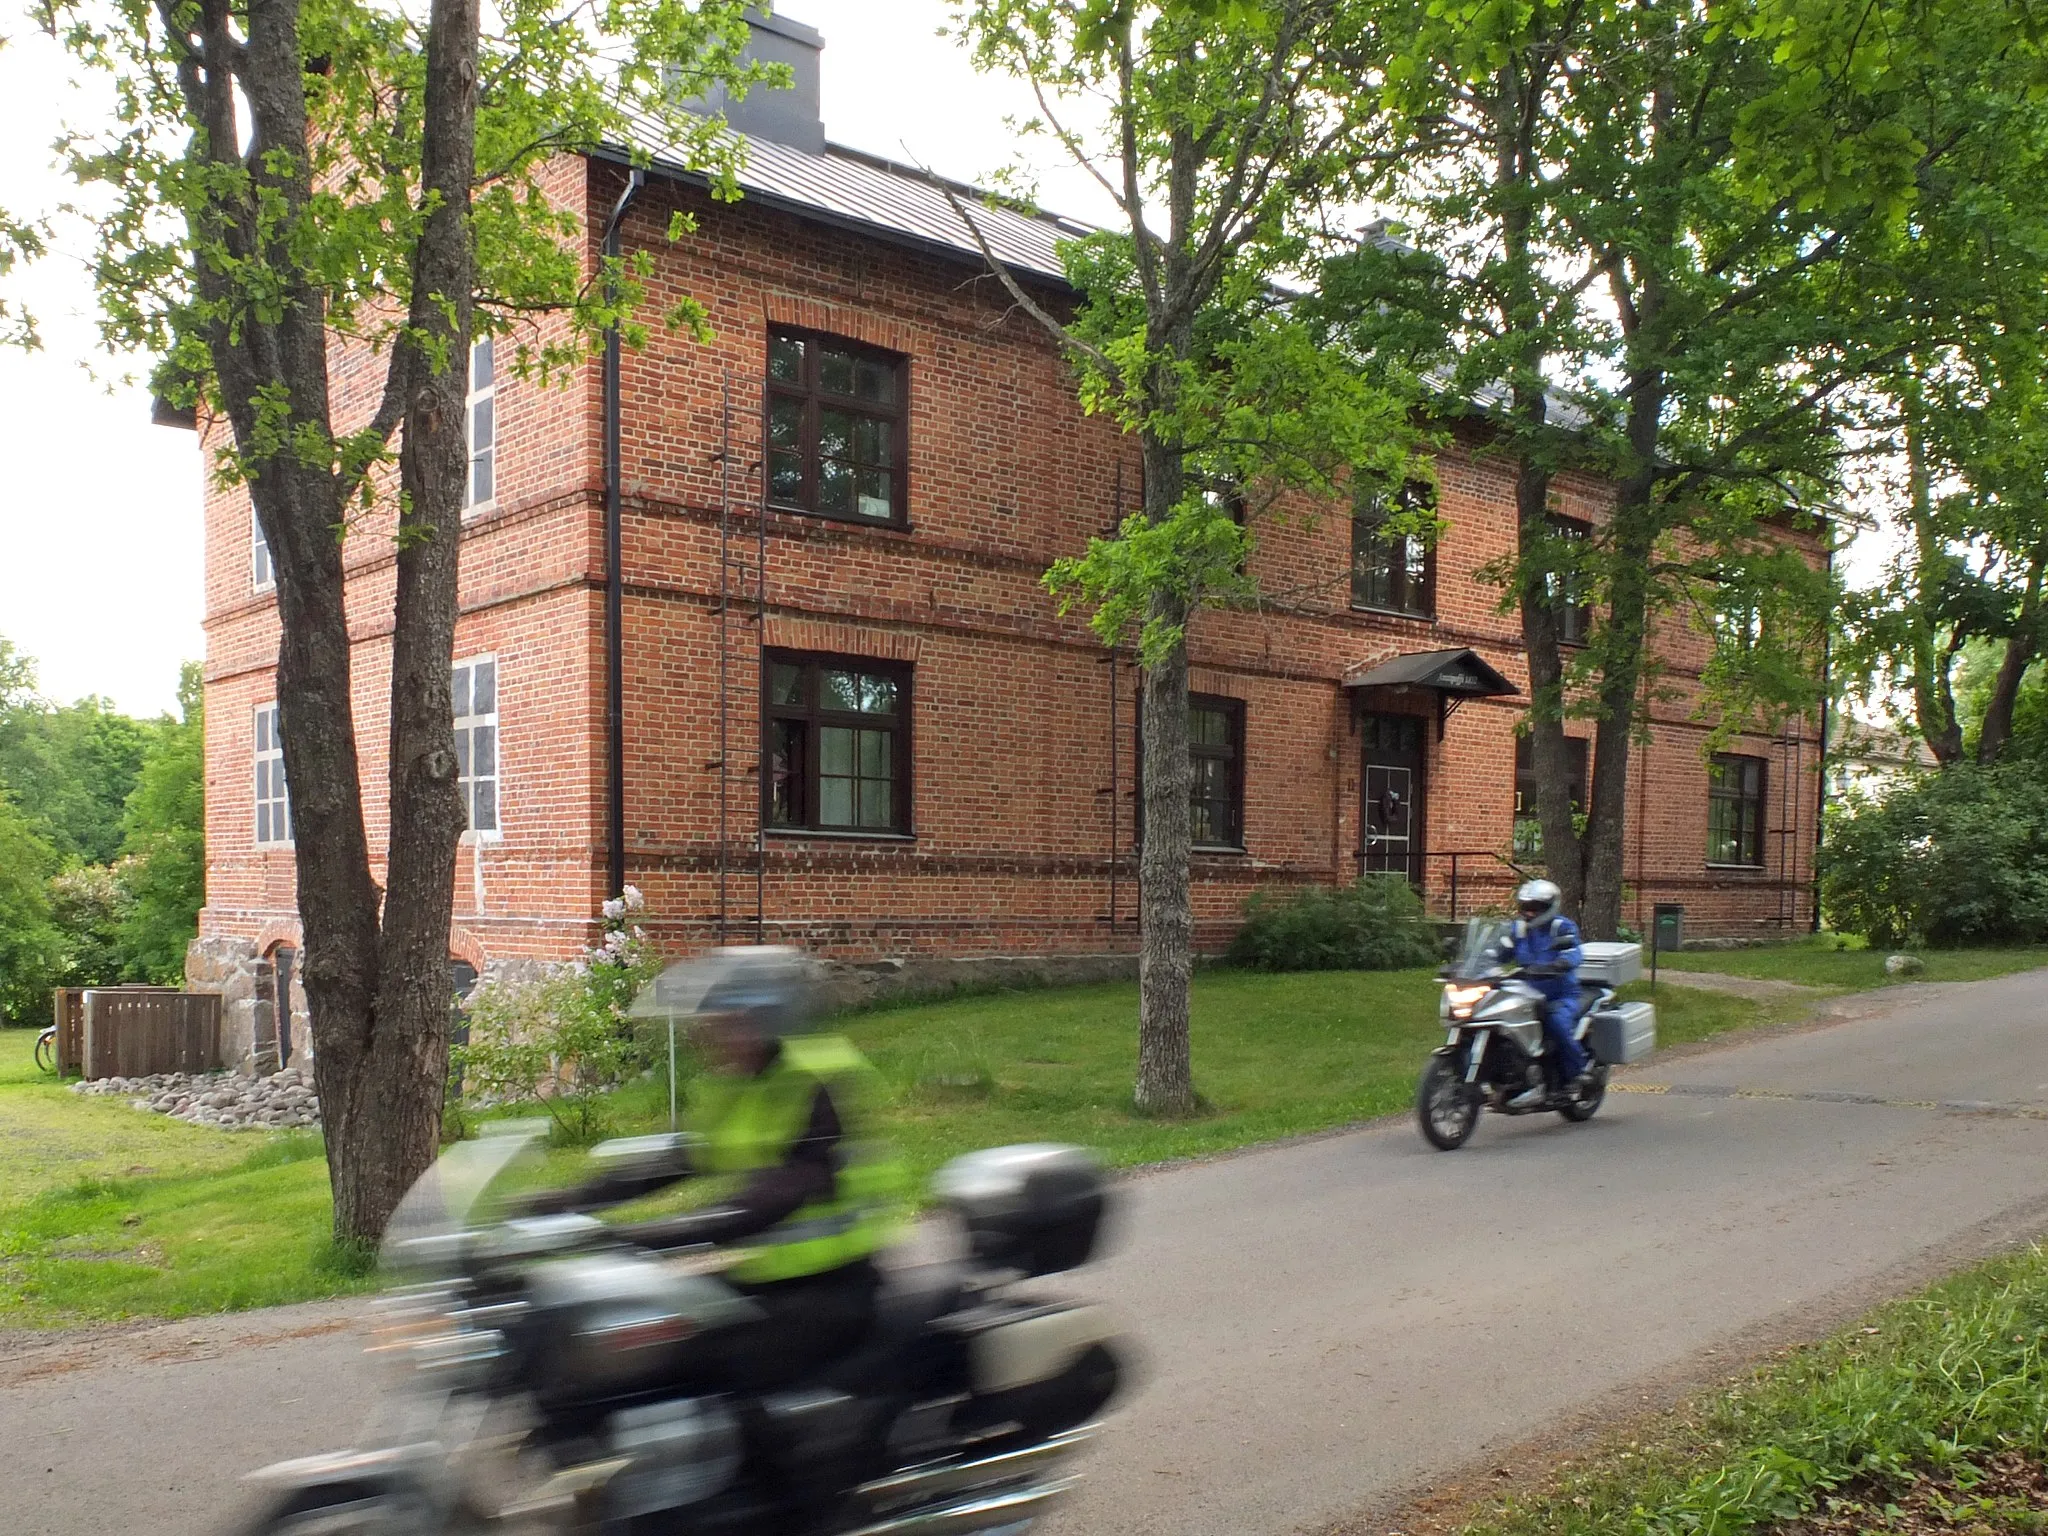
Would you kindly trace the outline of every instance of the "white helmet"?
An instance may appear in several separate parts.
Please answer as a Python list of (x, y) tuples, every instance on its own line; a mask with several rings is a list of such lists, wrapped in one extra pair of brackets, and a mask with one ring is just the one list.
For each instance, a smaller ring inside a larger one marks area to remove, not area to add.
[(1547, 923), (1558, 915), (1561, 909), (1562, 893), (1558, 885), (1547, 879), (1535, 879), (1525, 883), (1514, 893), (1518, 916), (1527, 923), (1534, 925)]

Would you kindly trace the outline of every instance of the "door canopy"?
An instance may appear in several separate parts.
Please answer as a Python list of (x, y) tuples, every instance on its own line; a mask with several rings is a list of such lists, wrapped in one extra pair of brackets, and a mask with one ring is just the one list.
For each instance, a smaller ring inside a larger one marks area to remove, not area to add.
[(1514, 696), (1518, 690), (1482, 657), (1469, 648), (1454, 649), (1403, 654), (1375, 664), (1363, 664), (1346, 675), (1342, 685), (1349, 691), (1382, 688), (1417, 688), (1456, 698)]

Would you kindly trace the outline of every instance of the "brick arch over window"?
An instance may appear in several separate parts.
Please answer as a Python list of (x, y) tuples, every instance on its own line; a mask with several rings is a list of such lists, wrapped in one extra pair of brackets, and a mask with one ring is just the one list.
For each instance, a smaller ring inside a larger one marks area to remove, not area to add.
[(917, 330), (905, 322), (861, 308), (831, 303), (806, 297), (771, 292), (765, 296), (765, 319), (768, 324), (792, 326), (828, 334), (913, 357), (924, 353)]
[(915, 633), (905, 633), (863, 625), (771, 615), (764, 625), (763, 643), (769, 648), (836, 655), (864, 657), (915, 664), (921, 653), (922, 637)]
[(448, 947), (449, 960), (465, 962), (481, 974), (484, 968), (486, 959), (484, 946), (473, 932), (459, 923), (451, 925)]
[(272, 921), (260, 930), (256, 943), (258, 955), (268, 959), (279, 946), (288, 946), (298, 951), (303, 948), (302, 929), (297, 919)]

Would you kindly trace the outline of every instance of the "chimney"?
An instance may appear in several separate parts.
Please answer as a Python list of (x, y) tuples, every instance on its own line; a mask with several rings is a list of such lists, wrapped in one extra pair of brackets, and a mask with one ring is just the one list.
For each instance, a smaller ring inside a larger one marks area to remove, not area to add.
[(812, 153), (823, 151), (825, 138), (820, 112), (820, 53), (824, 44), (821, 33), (805, 24), (750, 8), (746, 17), (752, 34), (743, 55), (750, 60), (789, 66), (793, 77), (790, 87), (754, 86), (743, 99), (729, 99), (722, 85), (690, 105), (699, 111), (723, 113), (730, 126), (743, 134)]

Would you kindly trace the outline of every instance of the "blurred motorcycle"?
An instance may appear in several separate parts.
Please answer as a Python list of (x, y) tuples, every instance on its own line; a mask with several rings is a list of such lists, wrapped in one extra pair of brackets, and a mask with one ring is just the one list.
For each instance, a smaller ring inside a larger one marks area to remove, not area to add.
[[(642, 1532), (811, 1536), (1020, 1536), (1073, 1481), (1072, 1464), (1120, 1382), (1119, 1344), (1102, 1308), (1021, 1291), (1022, 1282), (1076, 1268), (1097, 1249), (1106, 1204), (1105, 1175), (1077, 1148), (1034, 1144), (970, 1153), (939, 1172), (932, 1193), (964, 1237), (964, 1259), (891, 1272), (867, 1341), (792, 1389), (744, 1397), (721, 1389), (709, 1369), (722, 1333), (749, 1321), (754, 1303), (719, 1277), (729, 1257), (716, 1250), (653, 1252), (582, 1209), (486, 1216), (489, 1193), (535, 1144), (517, 1128), (453, 1146), (406, 1196), (387, 1231), (384, 1258), (397, 1283), (382, 1301), (375, 1348), (394, 1368), (397, 1389), (381, 1412), (369, 1447), (282, 1463), (252, 1475), (267, 1499), (251, 1533)], [(688, 1165), (684, 1138), (670, 1135), (616, 1140), (591, 1153), (609, 1174), (653, 1177)]]

